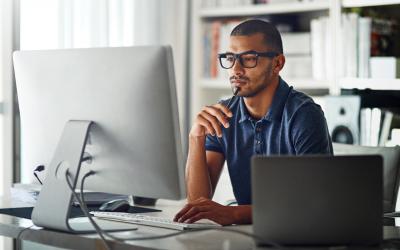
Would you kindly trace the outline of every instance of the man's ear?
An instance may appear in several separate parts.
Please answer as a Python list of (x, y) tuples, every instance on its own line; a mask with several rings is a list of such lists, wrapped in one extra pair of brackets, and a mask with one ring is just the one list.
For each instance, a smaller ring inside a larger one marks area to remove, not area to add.
[(284, 67), (285, 61), (285, 56), (282, 54), (280, 54), (274, 58), (274, 62), (275, 61), (273, 70), (274, 74), (279, 75), (279, 73), (282, 69)]

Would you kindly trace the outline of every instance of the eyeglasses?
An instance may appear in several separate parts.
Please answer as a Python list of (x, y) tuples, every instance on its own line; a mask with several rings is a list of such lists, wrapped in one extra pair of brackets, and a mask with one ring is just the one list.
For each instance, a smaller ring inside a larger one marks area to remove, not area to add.
[(229, 69), (233, 67), (235, 63), (236, 59), (238, 59), (243, 68), (253, 68), (257, 66), (259, 56), (260, 57), (262, 57), (273, 58), (280, 54), (276, 52), (263, 52), (251, 51), (247, 51), (238, 54), (232, 53), (224, 53), (218, 54), (219, 61), (222, 68), (227, 69)]

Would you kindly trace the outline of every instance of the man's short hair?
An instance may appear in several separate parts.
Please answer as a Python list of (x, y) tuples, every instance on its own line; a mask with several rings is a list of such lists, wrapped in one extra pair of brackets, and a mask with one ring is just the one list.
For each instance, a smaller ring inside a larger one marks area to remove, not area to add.
[(281, 36), (279, 32), (274, 25), (267, 21), (259, 19), (249, 19), (237, 25), (232, 31), (230, 35), (233, 36), (245, 36), (252, 35), (257, 33), (261, 33), (264, 37), (264, 41), (267, 46), (274, 51), (279, 53), (283, 53), (283, 49)]

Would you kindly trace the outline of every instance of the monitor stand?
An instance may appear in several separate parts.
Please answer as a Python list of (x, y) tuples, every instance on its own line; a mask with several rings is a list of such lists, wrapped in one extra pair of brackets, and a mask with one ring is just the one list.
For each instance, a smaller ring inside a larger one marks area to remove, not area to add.
[[(43, 185), (32, 213), (32, 220), (35, 225), (46, 228), (75, 233), (82, 233), (93, 232), (94, 230), (87, 218), (79, 218), (69, 219), (71, 204), (73, 195), (66, 181), (66, 176), (67, 170), (71, 176), (73, 189), (78, 188), (77, 183), (80, 170), (87, 172), (91, 169), (81, 169), (81, 164), (83, 160), (84, 152), (91, 126), (95, 123), (91, 121), (85, 121), (71, 120), (66, 123), (61, 138), (58, 143), (56, 150), (48, 168), (45, 181)], [(125, 223), (96, 220), (101, 228), (106, 231), (116, 231), (133, 230), (137, 228), (135, 225)]]

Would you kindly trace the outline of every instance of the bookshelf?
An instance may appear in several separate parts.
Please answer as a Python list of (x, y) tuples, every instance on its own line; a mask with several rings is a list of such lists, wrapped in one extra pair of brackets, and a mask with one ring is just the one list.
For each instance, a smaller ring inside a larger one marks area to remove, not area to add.
[[(306, 78), (294, 78), (296, 79), (289, 78), (285, 78), (285, 81), (289, 82), (294, 86), (296, 86), (296, 88), (305, 90), (310, 89), (329, 89), (330, 83), (327, 81), (310, 79)], [(201, 85), (203, 88), (216, 89), (220, 89), (224, 90), (229, 89), (229, 85), (228, 85), (223, 81), (225, 80), (215, 79), (202, 79), (201, 81)]]
[[(273, 4), (246, 5), (237, 7), (226, 7), (202, 8), (200, 0), (192, 0), (190, 55), (190, 118), (190, 123), (204, 105), (212, 105), (220, 99), (232, 96), (227, 76), (220, 76), (213, 78), (204, 75), (204, 52), (203, 48), (205, 28), (207, 23), (217, 20), (242, 19), (254, 17), (297, 16), (305, 27), (299, 32), (311, 32), (311, 19), (326, 17), (326, 21), (331, 29), (331, 35), (327, 41), (333, 55), (327, 61), (330, 66), (331, 73), (323, 79), (315, 77), (283, 77), (286, 81), (296, 89), (312, 95), (322, 95), (326, 94), (339, 95), (342, 90), (367, 90), (367, 95), (373, 96), (373, 102), (387, 101), (387, 95), (381, 96), (379, 101), (370, 90), (386, 90), (400, 92), (400, 79), (369, 79), (346, 76), (342, 70), (344, 60), (339, 51), (343, 50), (342, 17), (349, 8), (360, 7), (383, 6), (393, 5), (400, 11), (400, 0), (303, 0), (299, 2), (277, 1)], [(220, 182), (213, 198), (218, 202), (224, 203), (228, 199), (233, 197), (226, 166), (222, 173)], [(392, 103), (400, 107), (396, 99)], [(287, 64), (292, 59), (286, 56)], [(284, 41), (284, 51), (286, 52)]]
[(340, 80), (339, 85), (341, 89), (358, 89), (362, 90), (366, 89), (377, 90), (393, 90), (400, 91), (400, 79), (381, 79), (359, 78), (343, 78), (341, 79)]
[(270, 14), (293, 13), (314, 11), (325, 10), (329, 10), (329, 5), (328, 1), (321, 1), (317, 2), (301, 3), (302, 2), (295, 3), (291, 3), (269, 4), (271, 5), (264, 4), (254, 5), (250, 5), (231, 7), (212, 8), (200, 9), (199, 16), (203, 18), (217, 17), (229, 17), (248, 16), (263, 15)]
[[(342, 33), (342, 15), (351, 8), (360, 8), (378, 6), (386, 6), (400, 10), (400, 0), (304, 0), (301, 2), (288, 2), (268, 4), (257, 4), (238, 6), (203, 8), (201, 0), (192, 0), (191, 31), (191, 44), (190, 59), (191, 63), (190, 72), (191, 78), (190, 91), (190, 122), (203, 105), (211, 105), (221, 98), (232, 95), (227, 77), (221, 77), (211, 78), (203, 74), (204, 55), (203, 46), (205, 29), (205, 25), (216, 20), (244, 19), (254, 17), (296, 16), (300, 18), (300, 23), (305, 23), (306, 31), (310, 32), (311, 28), (311, 20), (315, 18), (326, 17), (328, 25), (331, 29), (331, 35), (328, 40), (333, 55), (329, 59), (330, 70), (332, 74), (323, 79), (310, 77), (284, 77), (285, 80), (296, 89), (310, 93), (320, 93), (315, 90), (322, 90), (321, 93), (327, 93), (335, 95), (340, 94), (340, 89), (359, 89), (382, 90), (392, 90), (396, 91), (400, 90), (400, 79), (380, 79), (360, 78), (352, 76), (347, 76), (340, 70), (344, 59), (340, 57), (341, 42), (344, 37)], [(287, 57), (287, 62), (292, 59)]]
[(396, 5), (400, 3), (398, 0), (344, 0), (342, 1), (342, 5), (344, 8), (359, 7), (380, 6), (385, 5)]

